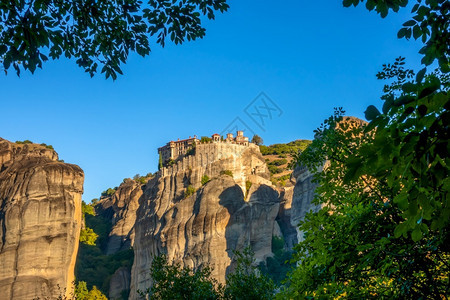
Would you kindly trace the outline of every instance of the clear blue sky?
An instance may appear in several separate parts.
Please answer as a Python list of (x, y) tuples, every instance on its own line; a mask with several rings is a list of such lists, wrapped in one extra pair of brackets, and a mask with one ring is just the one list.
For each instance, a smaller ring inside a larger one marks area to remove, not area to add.
[[(34, 75), (24, 74), (19, 78), (12, 72), (8, 76), (0, 75), (0, 136), (12, 141), (28, 139), (34, 142), (52, 144), (64, 161), (79, 165), (85, 172), (85, 202), (98, 197), (103, 190), (119, 185), (124, 178), (155, 171), (157, 167), (157, 148), (168, 141), (196, 134), (200, 136), (223, 131), (237, 116), (255, 132), (263, 137), (265, 144), (287, 142), (297, 139), (311, 139), (315, 128), (333, 112), (333, 107), (343, 106), (347, 114), (363, 118), (363, 112), (369, 104), (381, 105), (380, 97), (383, 82), (376, 80), (375, 75), (383, 63), (390, 62), (400, 55), (405, 56), (409, 65), (417, 69), (419, 43), (397, 39), (396, 32), (409, 16), (409, 8), (382, 19), (374, 12), (369, 12), (362, 6), (355, 8), (343, 8), (340, 1), (237, 1), (230, 1), (230, 11), (206, 23), (206, 38), (179, 46), (167, 45), (164, 49), (154, 44), (152, 53), (144, 59), (133, 54), (123, 69), (125, 74), (115, 81), (107, 80), (100, 74), (92, 79), (72, 61), (63, 59), (46, 63), (43, 70), (38, 70)], [(262, 129), (253, 122), (244, 110), (260, 92), (265, 92), (282, 111), (266, 121)]]

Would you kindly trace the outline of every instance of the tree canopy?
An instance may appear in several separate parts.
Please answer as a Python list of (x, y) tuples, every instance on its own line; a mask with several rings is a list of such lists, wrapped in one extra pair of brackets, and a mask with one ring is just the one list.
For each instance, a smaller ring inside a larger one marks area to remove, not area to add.
[[(446, 299), (450, 293), (449, 275), (450, 271), (450, 222), (449, 139), (450, 101), (448, 93), (450, 87), (449, 64), (449, 2), (437, 0), (417, 1), (412, 10), (412, 19), (404, 23), (398, 34), (399, 38), (421, 38), (424, 45), (420, 51), (423, 65), (428, 66), (437, 60), (439, 68), (429, 73), (425, 68), (417, 72), (405, 68), (405, 59), (400, 57), (393, 63), (384, 65), (377, 78), (391, 81), (384, 86), (382, 98), (383, 104), (381, 111), (371, 104), (364, 113), (369, 124), (352, 119), (343, 119), (343, 110), (337, 110), (335, 115), (326, 120), (316, 132), (316, 139), (303, 153), (296, 155), (297, 162), (316, 172), (315, 180), (319, 183), (314, 203), (322, 207), (316, 213), (310, 212), (300, 224), (304, 239), (295, 247), (294, 261), (298, 264), (290, 275), (280, 296), (287, 298), (335, 298)], [(367, 0), (366, 7), (370, 10), (374, 9), (384, 18), (390, 10), (397, 11), (400, 7), (408, 5), (408, 1), (393, 1)], [(358, 5), (363, 0), (343, 0), (345, 6)]]
[(421, 63), (427, 66), (430, 65), (437, 59), (440, 69), (445, 73), (450, 71), (449, 61), (450, 47), (449, 40), (450, 42), (450, 20), (449, 16), (450, 6), (450, 2), (446, 0), (419, 0), (415, 1), (401, 0), (393, 0), (389, 1), (381, 0), (343, 0), (343, 5), (346, 7), (359, 5), (361, 3), (365, 3), (368, 10), (375, 10), (383, 18), (387, 16), (390, 10), (397, 13), (401, 7), (405, 7), (411, 2), (415, 3), (411, 10), (412, 18), (403, 24), (403, 26), (398, 32), (398, 38), (414, 39), (422, 41), (424, 45), (419, 52), (423, 55)]
[(76, 63), (92, 76), (100, 69), (107, 77), (117, 78), (117, 74), (122, 74), (121, 64), (126, 62), (131, 51), (144, 57), (150, 53), (151, 38), (155, 37), (156, 43), (164, 47), (167, 39), (177, 44), (203, 37), (206, 33), (201, 21), (203, 16), (213, 20), (217, 11), (224, 12), (229, 8), (225, 0), (179, 0), (175, 1), (159, 0), (150, 0), (145, 2), (138, 0), (114, 0), (110, 1), (78, 0), (15, 0), (0, 2), (0, 61), (6, 73), (12, 65), (18, 76), (23, 69), (34, 73), (37, 67), (42, 68), (45, 61), (63, 56), (76, 59)]
[(261, 145), (263, 144), (263, 140), (260, 136), (255, 134), (252, 138), (251, 141), (253, 143), (257, 145)]

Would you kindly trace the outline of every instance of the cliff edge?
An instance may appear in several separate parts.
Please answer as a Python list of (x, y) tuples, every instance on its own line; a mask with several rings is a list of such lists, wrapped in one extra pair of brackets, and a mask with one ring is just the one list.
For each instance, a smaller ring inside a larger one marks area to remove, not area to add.
[(58, 161), (58, 155), (51, 147), (30, 143), (23, 144), (13, 143), (0, 138), (0, 296), (0, 300), (43, 299), (55, 299), (59, 296), (69, 295), (74, 277), (74, 269), (77, 252), (81, 221), (81, 197), (83, 190), (84, 173), (80, 167)]

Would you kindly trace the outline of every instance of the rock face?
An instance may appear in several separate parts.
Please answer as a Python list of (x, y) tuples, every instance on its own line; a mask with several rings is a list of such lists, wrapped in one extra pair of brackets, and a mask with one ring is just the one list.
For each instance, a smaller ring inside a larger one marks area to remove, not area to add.
[(287, 197), (292, 199), (290, 205), (286, 207), (287, 214), (292, 228), (295, 228), (296, 236), (296, 240), (294, 244), (299, 242), (303, 240), (303, 235), (301, 231), (299, 231), (298, 226), (299, 222), (304, 219), (306, 214), (311, 211), (318, 211), (320, 208), (320, 206), (312, 203), (315, 195), (315, 190), (317, 187), (317, 183), (313, 182), (314, 173), (310, 172), (307, 168), (302, 166), (303, 167), (296, 167), (293, 172), (292, 176), (295, 180), (295, 185), (292, 193), (292, 197)]
[(0, 138), (0, 296), (1, 300), (15, 300), (39, 298), (44, 299), (54, 299), (63, 294), (66, 287), (69, 294), (74, 275), (74, 269), (81, 223), (81, 197), (83, 190), (84, 173), (78, 166), (59, 162), (56, 152), (43, 146), (35, 144), (15, 144)]
[(106, 254), (112, 254), (122, 250), (128, 249), (134, 245), (134, 236), (135, 234), (134, 227), (136, 219), (136, 212), (139, 206), (139, 200), (143, 193), (142, 189), (142, 185), (131, 179), (126, 179), (118, 188), (114, 194), (110, 196), (101, 198), (96, 208), (96, 213), (102, 215), (111, 220), (112, 229), (109, 234), (107, 246), (105, 250)]
[(128, 268), (124, 267), (120, 267), (112, 276), (110, 281), (109, 298), (111, 300), (118, 300), (123, 299), (122, 294), (124, 291), (128, 291), (130, 287), (130, 271)]
[[(211, 143), (204, 145), (197, 145), (195, 155), (186, 157), (173, 166), (161, 170), (155, 178), (149, 181), (141, 198), (135, 226), (136, 231), (134, 248), (135, 256), (131, 278), (130, 299), (138, 299), (137, 290), (144, 290), (151, 285), (149, 270), (153, 256), (165, 253), (170, 260), (174, 260), (185, 266), (196, 268), (208, 265), (213, 268), (212, 276), (223, 283), (226, 275), (233, 267), (234, 258), (233, 250), (241, 250), (248, 246), (254, 251), (256, 260), (261, 262), (271, 255), (272, 234), (279, 234), (279, 227), (276, 221), (280, 206), (279, 192), (272, 186), (266, 164), (257, 146), (224, 145)], [(202, 186), (201, 179), (205, 175), (212, 179)], [(196, 189), (193, 194), (186, 193), (188, 187)], [(226, 175), (232, 173), (233, 177)]]

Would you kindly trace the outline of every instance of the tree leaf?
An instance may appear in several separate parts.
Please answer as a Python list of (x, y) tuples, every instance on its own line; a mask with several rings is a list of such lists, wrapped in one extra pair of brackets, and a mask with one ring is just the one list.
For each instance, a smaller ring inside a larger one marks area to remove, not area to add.
[(375, 106), (371, 105), (370, 106), (369, 105), (364, 113), (366, 119), (370, 121), (374, 120), (379, 114), (380, 116), (380, 112)]

